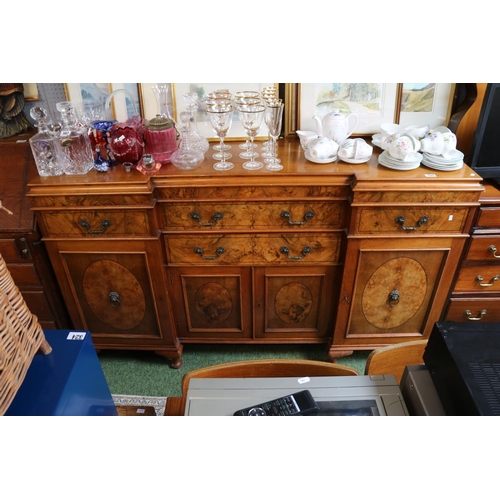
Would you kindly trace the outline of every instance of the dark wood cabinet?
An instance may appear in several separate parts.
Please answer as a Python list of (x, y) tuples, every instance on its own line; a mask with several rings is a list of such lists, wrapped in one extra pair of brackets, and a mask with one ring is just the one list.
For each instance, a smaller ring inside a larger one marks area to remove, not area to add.
[(27, 183), (38, 174), (28, 141), (33, 132), (29, 132), (12, 137), (0, 140), (0, 199), (2, 206), (9, 210), (12, 214), (0, 209), (0, 251), (15, 282), (32, 313), (36, 315), (41, 325), (47, 329), (66, 329), (71, 327), (65, 304), (62, 298), (57, 281), (35, 220), (27, 194)]

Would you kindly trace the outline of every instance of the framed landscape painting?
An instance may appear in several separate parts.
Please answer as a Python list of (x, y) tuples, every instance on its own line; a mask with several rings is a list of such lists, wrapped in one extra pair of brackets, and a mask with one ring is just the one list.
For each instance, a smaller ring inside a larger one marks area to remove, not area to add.
[(398, 83), (299, 83), (298, 114), (297, 122), (300, 130), (317, 131), (317, 124), (314, 118), (316, 116), (321, 119), (328, 113), (337, 110), (341, 113), (348, 115), (352, 113), (358, 115), (358, 123), (352, 135), (365, 135), (380, 132), (380, 124), (388, 122), (393, 123), (396, 119), (396, 110)]
[(431, 129), (442, 125), (446, 125), (449, 121), (455, 88), (455, 84), (451, 83), (402, 83), (399, 90), (400, 100), (400, 104), (399, 123), (405, 126), (416, 125), (429, 125)]

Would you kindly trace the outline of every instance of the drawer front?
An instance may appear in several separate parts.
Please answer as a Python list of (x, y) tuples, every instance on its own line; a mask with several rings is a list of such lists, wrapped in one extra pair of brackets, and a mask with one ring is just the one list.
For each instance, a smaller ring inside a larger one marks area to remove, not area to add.
[(471, 242), (466, 259), (469, 260), (480, 260), (496, 262), (500, 262), (500, 235), (490, 236), (478, 236), (472, 235)]
[(479, 214), (478, 219), (476, 225), (477, 227), (486, 228), (500, 228), (500, 208), (494, 207), (483, 207), (479, 209)]
[(476, 299), (470, 298), (452, 298), (450, 301), (450, 305), (446, 316), (445, 321), (466, 322), (472, 321), (481, 322), (500, 322), (500, 297), (489, 298), (481, 297)]
[(16, 285), (21, 288), (24, 287), (40, 287), (41, 285), (33, 264), (26, 263), (28, 264), (8, 264), (7, 267)]
[(0, 240), (0, 253), (5, 261), (14, 260), (18, 260), (21, 256), (19, 251), (16, 245), (16, 241), (13, 239), (6, 239), (4, 240)]
[(45, 231), (44, 237), (109, 237), (138, 236), (146, 236), (150, 234), (150, 226), (148, 216), (148, 211), (130, 210), (113, 210), (105, 211), (101, 210), (91, 211), (84, 210), (84, 211), (38, 212), (42, 220)]
[(474, 265), (470, 266), (466, 264), (461, 268), (455, 287), (455, 292), (500, 292), (500, 265)]
[(393, 233), (410, 234), (441, 233), (445, 234), (462, 233), (466, 222), (469, 209), (468, 207), (374, 207), (365, 208), (361, 207), (356, 210), (357, 214), (355, 224), (354, 231), (361, 234), (389, 234)]
[(323, 234), (318, 232), (295, 234), (211, 235), (168, 236), (164, 238), (169, 264), (248, 265), (284, 264), (301, 265), (308, 265), (318, 263), (339, 264), (342, 233)]
[(188, 229), (192, 230), (205, 229), (211, 230), (232, 229), (256, 229), (273, 227), (290, 229), (316, 229), (320, 228), (329, 229), (339, 229), (345, 227), (345, 218), (346, 208), (344, 203), (320, 202), (297, 202), (293, 203), (284, 201), (276, 203), (218, 203), (175, 204), (164, 203), (161, 208), (163, 217), (162, 226), (165, 230), (173, 230)]

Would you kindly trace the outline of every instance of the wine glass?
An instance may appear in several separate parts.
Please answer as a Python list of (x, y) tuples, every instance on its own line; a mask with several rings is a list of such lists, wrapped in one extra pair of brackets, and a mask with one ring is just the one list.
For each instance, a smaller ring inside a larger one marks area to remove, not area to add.
[(261, 153), (262, 158), (272, 158), (273, 154), (272, 147), (272, 141), (271, 136), (269, 130), (269, 124), (268, 122), (270, 118), (270, 112), (269, 107), (276, 106), (282, 103), (282, 100), (278, 98), (270, 98), (264, 100), (266, 107), (266, 111), (264, 115), (264, 121), (268, 129), (268, 140), (262, 144)]
[[(215, 93), (211, 93), (212, 97), (209, 97), (204, 100), (205, 111), (210, 107), (214, 105), (232, 105), (232, 100), (225, 97), (224, 98), (220, 97), (214, 97)], [(222, 146), (225, 151), (231, 150), (231, 146), (227, 144), (220, 145), (220, 143), (213, 145), (213, 149), (218, 152), (211, 157), (218, 160), (223, 159), (220, 152)], [(232, 155), (226, 155), (226, 159), (230, 158)]]
[(265, 159), (266, 165), (266, 169), (276, 171), (283, 169), (283, 167), (277, 155), (277, 140), (281, 132), (283, 109), (284, 107), (282, 102), (269, 102), (266, 111), (268, 118), (268, 124), (269, 134), (271, 138), (271, 149), (272, 157)]
[(229, 131), (232, 123), (233, 111), (232, 105), (228, 104), (216, 104), (209, 106), (206, 110), (209, 116), (210, 121), (215, 133), (220, 139), (220, 147), (221, 161), (214, 164), (213, 168), (217, 170), (228, 170), (233, 168), (234, 164), (225, 160), (232, 156), (224, 151), (224, 138)]
[[(253, 105), (262, 104), (262, 100), (258, 92), (253, 92), (247, 91), (245, 92), (239, 92), (235, 93), (235, 102), (237, 107), (243, 105)], [(240, 149), (245, 150), (239, 156), (244, 159), (251, 159), (251, 153), (250, 149), (252, 145), (248, 137), (244, 143), (239, 145)], [(244, 95), (238, 95), (240, 94), (246, 94)]]
[(240, 105), (237, 109), (240, 120), (250, 141), (251, 148), (249, 149), (250, 155), (250, 161), (245, 162), (242, 166), (246, 169), (251, 170), (256, 170), (262, 168), (263, 164), (255, 160), (258, 155), (254, 149), (254, 138), (259, 132), (262, 122), (265, 110), (265, 106), (260, 104), (254, 105)]

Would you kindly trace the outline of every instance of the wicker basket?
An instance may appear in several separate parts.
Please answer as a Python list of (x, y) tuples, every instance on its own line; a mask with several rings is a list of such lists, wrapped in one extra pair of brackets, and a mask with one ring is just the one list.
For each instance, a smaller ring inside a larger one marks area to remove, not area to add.
[(15, 396), (24, 379), (35, 354), (39, 349), (46, 354), (50, 353), (51, 349), (46, 340), (41, 326), (36, 316), (31, 313), (13, 280), (0, 253), (0, 415), (4, 415)]

